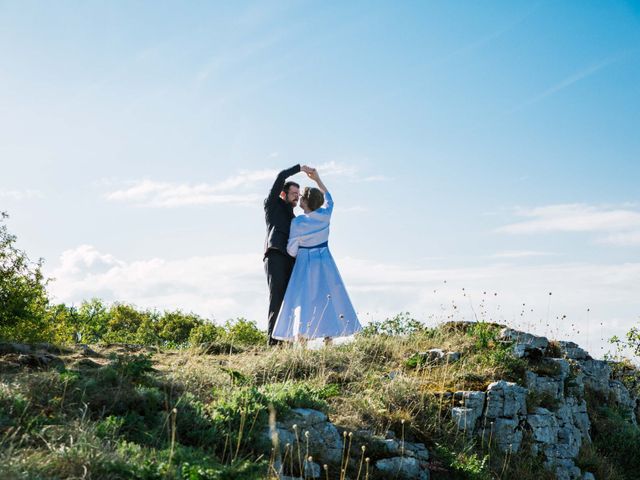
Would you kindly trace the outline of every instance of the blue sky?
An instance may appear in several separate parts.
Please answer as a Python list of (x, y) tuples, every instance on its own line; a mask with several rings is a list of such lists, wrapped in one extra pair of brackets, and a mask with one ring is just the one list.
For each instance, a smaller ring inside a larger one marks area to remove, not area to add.
[(638, 192), (640, 162), (640, 1), (551, 2), (0, 2), (0, 208), (11, 215), (9, 226), (32, 257), (44, 257), (56, 299), (74, 304), (92, 296), (132, 302), (140, 306), (191, 310), (218, 321), (244, 315), (264, 326), (267, 295), (261, 260), (264, 230), (261, 202), (278, 170), (302, 162), (319, 168), (336, 202), (330, 245), (363, 322), (407, 310), (426, 322), (476, 316), (506, 322), (547, 335), (579, 340), (598, 355), (605, 351), (604, 338), (623, 333), (640, 319), (640, 202)]

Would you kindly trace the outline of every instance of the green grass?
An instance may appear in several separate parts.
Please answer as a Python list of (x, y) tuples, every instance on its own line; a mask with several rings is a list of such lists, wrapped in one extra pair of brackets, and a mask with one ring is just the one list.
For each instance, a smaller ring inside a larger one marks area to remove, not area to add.
[[(71, 346), (59, 356), (65, 366), (59, 369), (35, 370), (9, 368), (0, 361), (0, 469), (7, 478), (99, 478), (182, 479), (269, 479), (271, 452), (263, 433), (271, 410), (281, 419), (291, 408), (304, 407), (325, 411), (342, 431), (353, 432), (364, 429), (381, 435), (390, 430), (408, 441), (425, 442), (433, 457), (433, 479), (549, 478), (538, 459), (519, 453), (517, 461), (470, 439), (456, 429), (449, 416), (451, 405), (445, 393), (459, 390), (482, 389), (497, 379), (520, 380), (527, 364), (511, 355), (509, 345), (497, 341), (498, 325), (445, 325), (432, 329), (417, 329), (405, 335), (369, 332), (349, 344), (313, 350), (244, 345), (241, 349), (215, 348), (166, 349), (95, 345), (90, 368), (81, 348)], [(436, 365), (407, 364), (407, 360), (419, 352), (435, 347), (463, 353), (458, 363)], [(347, 476), (355, 479), (364, 455), (358, 443), (345, 458)], [(623, 450), (628, 458), (609, 452), (610, 464), (633, 465), (633, 451)], [(618, 427), (609, 415), (602, 414), (601, 432)], [(374, 461), (380, 447), (371, 439), (364, 449)], [(330, 465), (327, 478), (339, 478), (339, 470)], [(585, 450), (582, 456), (586, 466), (596, 455)], [(625, 467), (616, 466), (622, 475), (611, 479), (627, 478)], [(597, 453), (606, 446), (595, 443)], [(617, 448), (625, 448), (621, 436)], [(605, 471), (601, 464), (592, 471)]]

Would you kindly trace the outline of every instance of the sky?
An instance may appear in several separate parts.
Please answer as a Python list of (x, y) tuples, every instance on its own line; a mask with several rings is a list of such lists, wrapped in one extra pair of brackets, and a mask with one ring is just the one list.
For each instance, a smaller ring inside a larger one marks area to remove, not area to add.
[[(265, 230), (262, 202), (279, 171), (299, 163), (317, 167), (335, 201), (330, 246), (362, 324), (406, 312), (430, 325), (447, 320), (491, 320), (556, 339), (576, 341), (598, 359), (610, 350), (607, 339), (640, 324), (640, 1), (387, 2), (383, 1), (142, 2), (0, 1), (0, 209), (9, 213), (8, 227), (32, 259), (43, 258), (53, 300), (75, 305), (94, 297), (150, 308), (192, 311), (217, 322), (244, 316), (265, 329), (268, 294), (262, 259)], [(312, 183), (301, 174), (292, 178), (305, 186)]]

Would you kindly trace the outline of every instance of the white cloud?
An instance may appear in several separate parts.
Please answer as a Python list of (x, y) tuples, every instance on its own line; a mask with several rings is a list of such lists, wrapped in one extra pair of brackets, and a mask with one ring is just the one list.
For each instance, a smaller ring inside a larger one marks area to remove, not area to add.
[(600, 206), (592, 206), (584, 204), (559, 204), (520, 210), (516, 213), (522, 217), (528, 217), (532, 219), (514, 223), (498, 228), (498, 232), (513, 234), (526, 234), (552, 232), (589, 232), (625, 230), (631, 228), (640, 226), (640, 211), (624, 208), (615, 208)]
[(535, 257), (544, 256), (555, 255), (554, 253), (538, 251), (506, 251), (500, 252), (494, 254), (489, 257), (496, 258), (511, 259), (520, 258)]
[(105, 195), (107, 199), (113, 201), (124, 201), (147, 207), (176, 207), (194, 205), (226, 204), (249, 205), (259, 204), (264, 196), (256, 193), (239, 193), (238, 189), (244, 191), (266, 180), (273, 180), (278, 172), (274, 170), (260, 170), (258, 171), (243, 171), (216, 184), (201, 183), (197, 184), (165, 182), (146, 180), (134, 182), (127, 188), (116, 190)]
[(19, 201), (26, 200), (35, 199), (39, 199), (44, 198), (44, 194), (38, 190), (30, 189), (19, 190), (13, 189), (0, 189), (0, 198), (2, 198)]
[(612, 234), (602, 238), (598, 239), (598, 243), (605, 244), (620, 246), (640, 246), (640, 231), (635, 231), (631, 232)]
[[(144, 207), (166, 208), (201, 205), (224, 204), (232, 204), (246, 206), (260, 205), (266, 194), (266, 189), (277, 176), (279, 170), (269, 169), (261, 170), (243, 170), (215, 184), (203, 183), (194, 184), (190, 183), (162, 182), (148, 179), (130, 182), (123, 188), (113, 190), (104, 196), (108, 201), (125, 202)], [(317, 167), (322, 176), (339, 176), (351, 181), (381, 181), (387, 179), (382, 176), (373, 176), (361, 177), (356, 167), (338, 163), (333, 161)], [(102, 186), (113, 188), (116, 183), (114, 180), (102, 180)], [(261, 193), (257, 193), (250, 191), (258, 186), (265, 191)]]
[(316, 168), (322, 177), (340, 177), (351, 182), (372, 182), (387, 181), (391, 178), (381, 175), (363, 175), (358, 167), (334, 161), (331, 161), (324, 164), (317, 166), (310, 165)]
[[(606, 340), (613, 335), (623, 335), (640, 317), (640, 300), (637, 295), (640, 284), (640, 263), (602, 265), (575, 263), (524, 266), (493, 264), (471, 268), (438, 268), (346, 257), (336, 260), (351, 297), (363, 323), (388, 317), (403, 311), (409, 311), (418, 319), (431, 323), (451, 319), (483, 319), (507, 323), (517, 328), (556, 338), (575, 340), (598, 357), (607, 350)], [(85, 245), (63, 252), (52, 274), (57, 280), (51, 284), (51, 291), (60, 302), (75, 303), (96, 296), (108, 301), (127, 301), (144, 308), (172, 309), (179, 308), (221, 321), (240, 316), (255, 320), (263, 329), (266, 325), (267, 287), (260, 254), (219, 255), (166, 260), (159, 258), (125, 261)]]

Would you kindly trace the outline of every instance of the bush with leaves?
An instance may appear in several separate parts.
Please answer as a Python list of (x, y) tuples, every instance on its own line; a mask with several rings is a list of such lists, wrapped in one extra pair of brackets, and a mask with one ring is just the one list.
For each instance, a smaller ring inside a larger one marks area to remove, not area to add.
[(34, 262), (30, 261), (26, 253), (16, 247), (16, 236), (9, 233), (5, 221), (9, 216), (4, 212), (0, 212), (0, 339), (19, 341), (40, 341), (49, 340), (51, 335), (50, 326), (47, 320), (47, 312), (49, 301), (46, 289), (47, 280), (43, 276), (42, 269), (43, 259)]
[(359, 334), (365, 336), (381, 335), (394, 336), (409, 335), (424, 332), (427, 328), (424, 323), (421, 322), (412, 317), (409, 312), (401, 312), (393, 317), (380, 321), (372, 322), (365, 326)]

